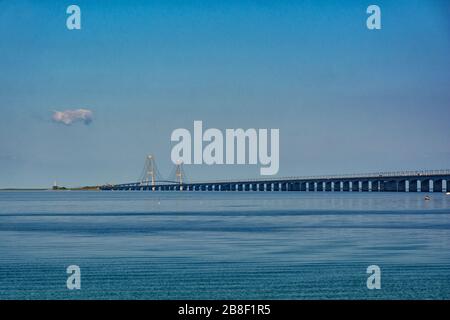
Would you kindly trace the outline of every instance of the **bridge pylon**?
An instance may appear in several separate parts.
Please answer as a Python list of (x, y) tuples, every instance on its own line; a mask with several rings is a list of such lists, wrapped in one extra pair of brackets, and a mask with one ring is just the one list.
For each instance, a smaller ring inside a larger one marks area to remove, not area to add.
[(173, 181), (175, 183), (179, 185), (179, 189), (181, 192), (184, 188), (183, 189), (183, 184), (186, 183), (186, 175), (183, 166), (183, 161), (179, 160), (175, 163), (175, 164), (174, 168), (173, 168), (171, 173), (168, 178), (169, 181)]
[(156, 166), (156, 164), (155, 159), (153, 155), (147, 155), (144, 167), (143, 172), (141, 175), (140, 181), (141, 185), (148, 186), (152, 186), (152, 190), (156, 189), (155, 188), (156, 182), (159, 178), (159, 172)]
[(183, 162), (180, 160), (178, 160), (176, 166), (176, 170), (175, 174), (177, 183), (179, 183), (181, 186), (183, 183), (184, 173), (183, 166)]

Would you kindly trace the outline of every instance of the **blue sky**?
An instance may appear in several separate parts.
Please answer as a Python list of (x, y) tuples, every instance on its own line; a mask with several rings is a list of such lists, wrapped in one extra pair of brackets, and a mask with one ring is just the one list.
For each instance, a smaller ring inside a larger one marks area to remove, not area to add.
[[(139, 177), (146, 153), (154, 153), (161, 173), (168, 173), (172, 170), (170, 133), (177, 128), (192, 128), (194, 120), (202, 120), (207, 128), (280, 128), (280, 176), (384, 171), (389, 170), (450, 168), (450, 7), (447, 1), (256, 1), (19, 1), (0, 1), (0, 187), (29, 187), (50, 186), (56, 179), (60, 184), (72, 186), (133, 181)], [(200, 179), (259, 176), (259, 166), (190, 166), (185, 168), (190, 178)], [(81, 109), (93, 111), (93, 121), (87, 125), (81, 122), (68, 126), (52, 121), (53, 110)], [(380, 5), (382, 12), (382, 30), (372, 32), (366, 28), (366, 7), (371, 4)], [(71, 4), (78, 4), (82, 11), (82, 30), (70, 31), (66, 28), (66, 8)]]

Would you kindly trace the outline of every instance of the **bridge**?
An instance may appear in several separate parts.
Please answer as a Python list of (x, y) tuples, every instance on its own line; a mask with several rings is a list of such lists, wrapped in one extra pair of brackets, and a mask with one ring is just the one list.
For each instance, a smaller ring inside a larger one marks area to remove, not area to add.
[(297, 177), (250, 179), (222, 180), (197, 182), (189, 181), (185, 175), (182, 163), (177, 163), (171, 175), (166, 179), (161, 178), (153, 157), (148, 155), (141, 178), (138, 182), (100, 186), (100, 190), (125, 191), (238, 191), (281, 192), (285, 191), (302, 192), (442, 192), (450, 192), (450, 170), (430, 170), (416, 171), (382, 172), (363, 174), (354, 174), (332, 175)]

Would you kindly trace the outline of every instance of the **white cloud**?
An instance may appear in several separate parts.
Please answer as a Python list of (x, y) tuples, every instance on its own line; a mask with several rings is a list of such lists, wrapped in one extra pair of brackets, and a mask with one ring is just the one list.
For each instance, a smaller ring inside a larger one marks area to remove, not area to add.
[(52, 116), (53, 121), (67, 125), (70, 125), (75, 122), (81, 121), (85, 124), (88, 125), (93, 119), (93, 113), (91, 110), (83, 109), (76, 109), (76, 110), (54, 111), (53, 115)]

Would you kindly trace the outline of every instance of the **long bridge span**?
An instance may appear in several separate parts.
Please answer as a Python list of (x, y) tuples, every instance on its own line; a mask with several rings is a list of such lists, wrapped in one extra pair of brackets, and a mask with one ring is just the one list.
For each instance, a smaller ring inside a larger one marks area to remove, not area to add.
[(450, 192), (450, 170), (429, 170), (417, 171), (383, 172), (364, 174), (352, 174), (277, 178), (247, 179), (205, 181), (193, 182), (185, 179), (181, 163), (176, 165), (173, 178), (165, 179), (158, 178), (158, 173), (153, 159), (150, 155), (147, 159), (142, 178), (137, 182), (101, 186), (100, 190), (125, 191), (212, 191), (231, 192), (244, 191), (273, 192), (344, 192)]

